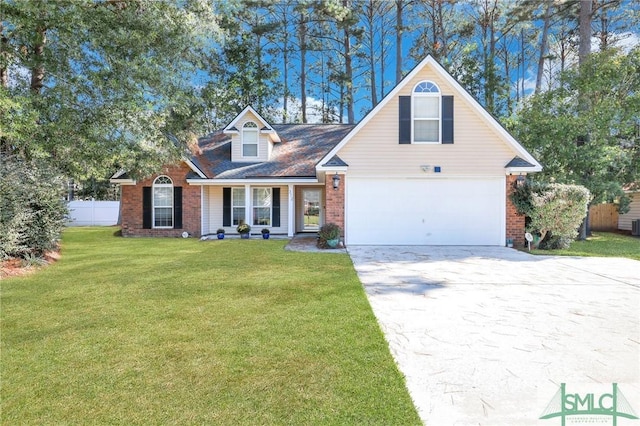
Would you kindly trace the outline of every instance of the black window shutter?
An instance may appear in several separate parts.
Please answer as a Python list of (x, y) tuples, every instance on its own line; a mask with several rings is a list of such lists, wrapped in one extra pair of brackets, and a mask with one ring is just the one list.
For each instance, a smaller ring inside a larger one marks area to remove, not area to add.
[(411, 144), (411, 127), (412, 123), (411, 114), (411, 96), (399, 96), (399, 144)]
[(174, 224), (173, 229), (182, 229), (183, 225), (182, 216), (182, 187), (178, 186), (174, 188)]
[(231, 226), (231, 212), (232, 208), (231, 197), (231, 188), (223, 188), (223, 227), (227, 227)]
[(454, 144), (454, 96), (442, 96), (442, 144)]
[(152, 229), (152, 187), (143, 187), (143, 204), (142, 208), (143, 218), (143, 229)]
[(272, 227), (281, 227), (280, 220), (280, 188), (272, 188)]

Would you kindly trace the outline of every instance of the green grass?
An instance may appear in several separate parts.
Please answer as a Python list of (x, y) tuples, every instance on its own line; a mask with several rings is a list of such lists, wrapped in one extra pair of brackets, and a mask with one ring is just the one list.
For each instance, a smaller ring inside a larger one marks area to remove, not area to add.
[(64, 233), (62, 260), (30, 276), (1, 281), (1, 424), (353, 424), (405, 425), (421, 423), (347, 255), (284, 252), (282, 240), (219, 240), (203, 242), (193, 239), (124, 239), (113, 236), (114, 228), (69, 229)]
[(536, 250), (532, 252), (536, 254), (577, 256), (623, 257), (638, 260), (640, 260), (640, 238), (616, 233), (598, 232), (593, 232), (591, 237), (584, 241), (573, 241), (569, 249), (557, 250)]

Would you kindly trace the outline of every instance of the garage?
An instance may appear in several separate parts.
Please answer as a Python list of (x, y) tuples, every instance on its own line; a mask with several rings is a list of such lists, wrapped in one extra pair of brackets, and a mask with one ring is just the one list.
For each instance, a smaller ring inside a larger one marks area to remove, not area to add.
[(505, 245), (505, 178), (471, 178), (375, 179), (347, 177), (346, 244), (357, 245)]

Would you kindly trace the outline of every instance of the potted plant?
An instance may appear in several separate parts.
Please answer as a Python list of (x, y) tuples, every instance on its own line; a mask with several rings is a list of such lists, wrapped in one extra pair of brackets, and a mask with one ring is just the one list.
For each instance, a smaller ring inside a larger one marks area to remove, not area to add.
[(341, 232), (340, 228), (337, 224), (333, 223), (325, 223), (320, 229), (318, 234), (319, 238), (319, 242), (318, 243), (321, 248), (336, 248), (338, 245)]
[(236, 229), (237, 231), (240, 235), (242, 239), (248, 239), (250, 235), (251, 228), (248, 224), (244, 223), (241, 223)]
[(263, 228), (261, 231), (263, 239), (269, 239), (270, 235), (270, 230), (267, 228)]
[(218, 240), (219, 239), (224, 239), (225, 233), (225, 229), (221, 228), (218, 228), (216, 232)]

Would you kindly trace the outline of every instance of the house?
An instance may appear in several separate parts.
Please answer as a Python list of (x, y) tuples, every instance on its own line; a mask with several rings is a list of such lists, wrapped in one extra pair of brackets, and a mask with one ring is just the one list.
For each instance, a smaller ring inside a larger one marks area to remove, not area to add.
[(626, 192), (631, 199), (631, 203), (629, 206), (629, 211), (626, 213), (618, 215), (618, 230), (631, 231), (633, 235), (640, 235), (640, 229), (636, 229), (634, 234), (633, 223), (636, 220), (640, 220), (640, 190), (634, 190), (630, 189)]
[(160, 173), (142, 181), (134, 181), (125, 172), (114, 175), (111, 181), (121, 185), (121, 222), (123, 236), (177, 236), (185, 232), (193, 236), (210, 234), (221, 228), (232, 234), (239, 223), (248, 222), (255, 233), (266, 227), (274, 234), (293, 235), (300, 232), (315, 232), (322, 223), (333, 222), (343, 227), (345, 244), (456, 245), (505, 245), (507, 238), (524, 245), (524, 217), (518, 215), (508, 196), (522, 176), (542, 170), (541, 166), (433, 57), (429, 56), (419, 64), (357, 125), (331, 124), (271, 124), (248, 106), (223, 129), (199, 140), (199, 151), (179, 164), (165, 167)]

